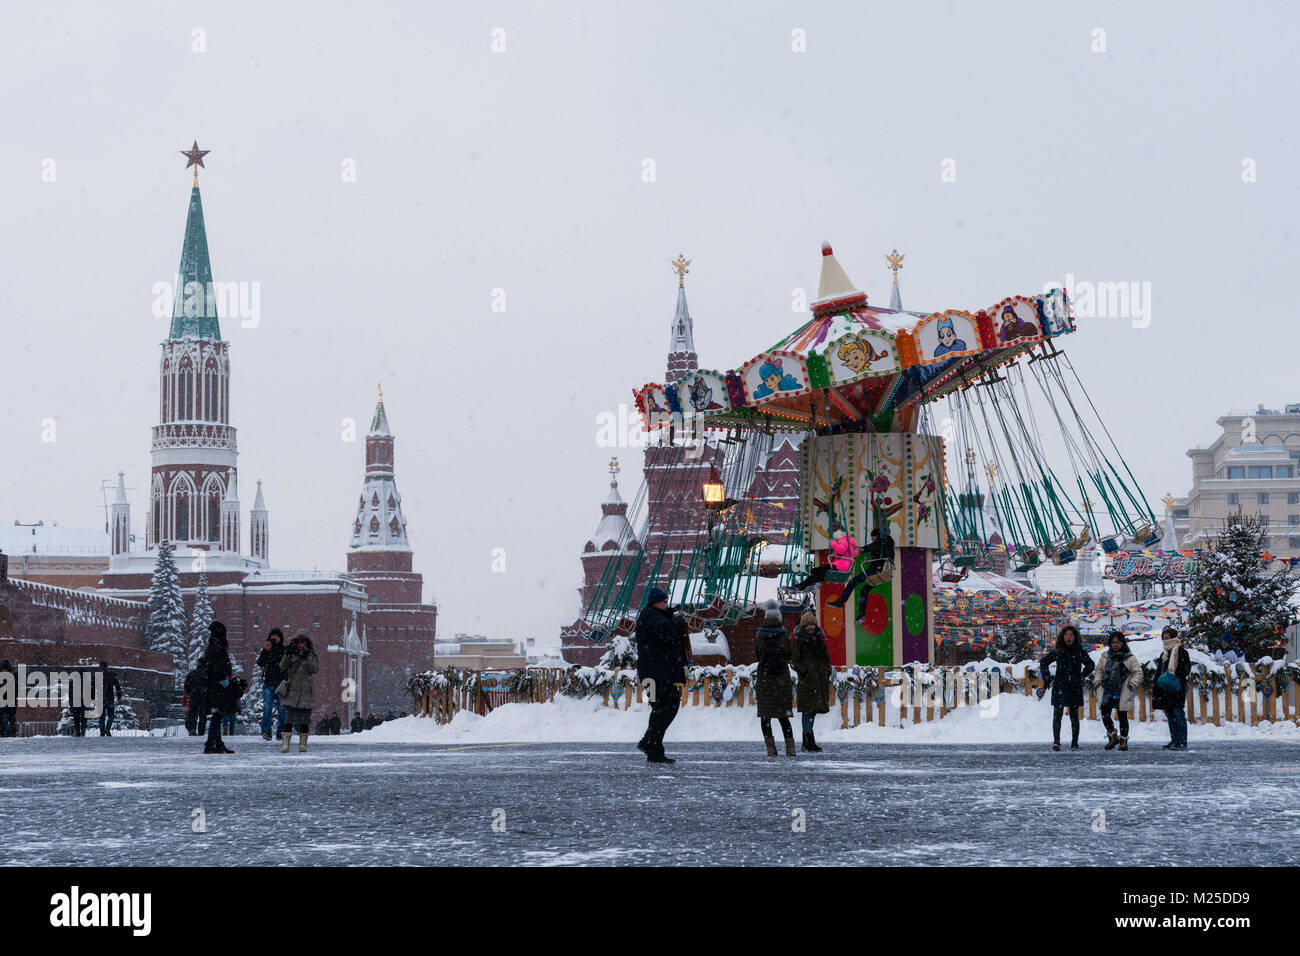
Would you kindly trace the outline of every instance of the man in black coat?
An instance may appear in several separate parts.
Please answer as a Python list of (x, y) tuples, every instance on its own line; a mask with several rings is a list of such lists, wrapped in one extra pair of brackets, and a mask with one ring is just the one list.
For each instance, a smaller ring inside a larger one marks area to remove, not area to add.
[(272, 740), (272, 718), (278, 715), (279, 728), (283, 729), (285, 721), (285, 711), (282, 701), (275, 693), (275, 689), (286, 677), (282, 664), (285, 652), (282, 631), (278, 627), (271, 629), (255, 664), (262, 669), (263, 689), (262, 687), (263, 700), (261, 726), (263, 739)]
[(362, 732), (365, 728), (365, 724), (359, 712), (356, 712), (350, 722), (350, 728), (352, 733), (354, 734)]
[(108, 669), (107, 661), (100, 661), (100, 669), (102, 676), (102, 705), (99, 717), (99, 729), (101, 737), (111, 737), (111, 729), (114, 719), (116, 706), (122, 695), (122, 689), (116, 675)]
[[(17, 724), (17, 708), (15, 699), (14, 705), (0, 707), (0, 738), (17, 736), (18, 729)], [(3, 658), (0, 662), (0, 671), (12, 675), (8, 678), (16, 696), (18, 692), (16, 673), (9, 660)]]
[(663, 744), (664, 735), (674, 719), (680, 706), (680, 685), (686, 680), (685, 622), (668, 607), (666, 592), (656, 587), (648, 592), (646, 605), (639, 615), (636, 626), (637, 662), (638, 681), (642, 685), (651, 706), (647, 729), (638, 746), (652, 763), (674, 763), (673, 758), (666, 757)]

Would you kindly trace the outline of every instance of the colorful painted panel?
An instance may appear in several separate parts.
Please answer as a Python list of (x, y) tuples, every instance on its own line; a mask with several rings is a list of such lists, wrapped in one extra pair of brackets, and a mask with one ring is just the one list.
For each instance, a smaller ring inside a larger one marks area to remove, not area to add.
[(747, 363), (741, 370), (741, 377), (744, 383), (746, 398), (752, 403), (760, 403), (781, 398), (795, 397), (809, 392), (808, 376), (802, 357), (795, 352), (773, 351), (759, 356)]
[(1038, 321), (1038, 310), (1036, 301), (1024, 296), (1015, 296), (1004, 300), (988, 312), (993, 320), (998, 342), (1003, 345), (1015, 342), (1042, 337), (1042, 330)]
[(900, 588), (901, 632), (901, 663), (930, 662), (932, 655), (932, 643), (929, 638), (929, 590), (931, 553), (925, 548), (906, 547), (898, 549), (897, 556)]
[(848, 336), (833, 342), (824, 354), (834, 382), (840, 384), (848, 383), (866, 377), (898, 371), (899, 362), (893, 336), (883, 332), (873, 332)]
[(683, 412), (688, 415), (695, 414), (717, 414), (731, 410), (725, 374), (714, 370), (698, 370), (687, 375), (676, 385)]
[(1073, 331), (1075, 326), (1068, 294), (1064, 288), (1053, 288), (1039, 298), (1041, 324), (1044, 335), (1053, 336)]
[(909, 433), (901, 436), (904, 441), (903, 470), (903, 484), (905, 494), (901, 535), (897, 539), (900, 546), (938, 549), (941, 545), (942, 510), (939, 497), (944, 475), (944, 445), (941, 437)]
[(664, 386), (652, 383), (645, 386), (635, 393), (636, 402), (643, 419), (644, 427), (650, 429), (659, 427), (670, 421), (671, 411)]
[(893, 433), (880, 434), (853, 435), (857, 448), (855, 500), (859, 505), (856, 525), (860, 541), (868, 541), (871, 530), (879, 529), (886, 532), (897, 544), (903, 540), (906, 496), (905, 479), (906, 469), (904, 435)]
[(840, 527), (856, 528), (852, 512), (853, 490), (853, 436), (809, 436), (801, 445), (802, 472), (800, 485), (803, 526), (805, 530), (805, 547), (809, 550), (824, 550), (828, 548), (832, 531)]
[(893, 632), (894, 628), (894, 605), (892, 584), (888, 582), (872, 588), (860, 588), (855, 600), (861, 603), (855, 630), (855, 664), (862, 666), (889, 666), (894, 664)]
[(919, 364), (928, 364), (978, 352), (982, 348), (974, 315), (958, 310), (947, 310), (929, 315), (918, 323), (913, 335), (917, 350), (917, 356)]

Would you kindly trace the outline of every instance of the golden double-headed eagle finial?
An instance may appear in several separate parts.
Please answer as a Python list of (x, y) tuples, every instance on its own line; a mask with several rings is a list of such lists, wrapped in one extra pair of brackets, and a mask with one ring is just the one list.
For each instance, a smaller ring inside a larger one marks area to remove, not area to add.
[(898, 272), (902, 267), (903, 260), (906, 254), (899, 253), (895, 247), (890, 253), (886, 254), (885, 258), (893, 274), (893, 282), (896, 284), (898, 280)]
[(670, 262), (679, 279), (679, 288), (684, 288), (684, 277), (689, 271), (691, 260), (687, 259), (680, 253), (676, 259)]

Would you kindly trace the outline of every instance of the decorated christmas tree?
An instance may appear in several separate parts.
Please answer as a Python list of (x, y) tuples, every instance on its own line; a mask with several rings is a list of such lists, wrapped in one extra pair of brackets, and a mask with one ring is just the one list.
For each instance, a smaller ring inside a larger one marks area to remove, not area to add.
[(187, 651), (185, 611), (174, 553), (170, 543), (165, 540), (158, 545), (158, 555), (150, 589), (147, 607), (148, 620), (147, 635), (151, 650), (168, 654), (172, 657), (177, 681), (182, 679), (186, 663)]
[(1187, 638), (1194, 646), (1213, 651), (1224, 634), (1229, 635), (1251, 662), (1265, 656), (1279, 656), (1285, 644), (1284, 632), (1293, 619), (1291, 600), (1297, 586), (1296, 575), (1288, 562), (1280, 562), (1278, 567), (1271, 568), (1274, 559), (1267, 549), (1267, 526), (1257, 517), (1246, 517), (1239, 512), (1226, 518), (1224, 529), (1210, 539), (1200, 561), (1189, 599)]
[(200, 573), (195, 600), (190, 622), (185, 667), (186, 672), (194, 669), (206, 648), (209, 637), (209, 626), (213, 619), (213, 612), (209, 597), (206, 573)]

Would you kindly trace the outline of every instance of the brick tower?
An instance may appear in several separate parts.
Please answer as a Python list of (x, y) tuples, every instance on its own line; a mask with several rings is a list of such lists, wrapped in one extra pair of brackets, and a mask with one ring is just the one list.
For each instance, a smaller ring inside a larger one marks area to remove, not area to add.
[[(591, 607), (599, 590), (607, 600), (612, 600), (620, 591), (641, 547), (627, 516), (628, 506), (619, 493), (617, 478), (619, 471), (618, 458), (612, 458), (610, 462), (610, 491), (601, 506), (602, 518), (595, 532), (584, 546), (581, 558), (584, 572), (584, 584), (580, 592), (583, 609)], [(615, 565), (615, 570), (609, 570), (611, 564)]]
[(410, 707), (404, 688), (411, 673), (433, 666), (437, 606), (422, 604), (423, 577), (412, 571), (413, 558), (394, 473), (394, 440), (387, 418), (381, 389), (366, 441), (366, 469), (346, 560), (348, 576), (367, 588), (369, 603), (365, 634), (360, 638), (368, 657), (365, 669), (365, 699), (369, 708), (380, 711)]

